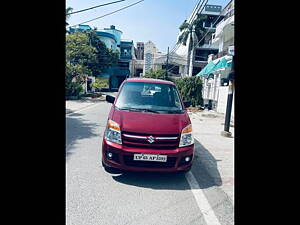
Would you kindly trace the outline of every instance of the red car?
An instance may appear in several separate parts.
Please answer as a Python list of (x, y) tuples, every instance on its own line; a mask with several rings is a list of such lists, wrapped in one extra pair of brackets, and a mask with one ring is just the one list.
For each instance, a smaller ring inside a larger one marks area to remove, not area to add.
[(164, 172), (189, 171), (192, 165), (194, 154), (194, 138), (193, 138), (191, 121), (185, 108), (189, 104), (184, 104), (174, 83), (167, 81), (155, 79), (137, 78), (131, 78), (124, 81), (120, 87), (117, 98), (107, 95), (105, 100), (113, 104), (108, 117), (107, 126), (104, 134), (102, 148), (102, 164), (106, 171), (112, 173), (116, 171), (141, 171)]

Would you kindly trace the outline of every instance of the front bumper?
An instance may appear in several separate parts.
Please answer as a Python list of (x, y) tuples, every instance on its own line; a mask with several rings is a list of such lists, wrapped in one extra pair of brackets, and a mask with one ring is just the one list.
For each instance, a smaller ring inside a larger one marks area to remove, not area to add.
[[(121, 170), (130, 171), (138, 171), (161, 172), (172, 172), (183, 171), (187, 170), (191, 168), (194, 156), (194, 145), (171, 150), (146, 149), (140, 148), (127, 147), (114, 143), (110, 142), (103, 138), (102, 147), (102, 161), (106, 166), (116, 168)], [(132, 160), (134, 154), (156, 154), (167, 155), (167, 162), (156, 162), (134, 161)], [(191, 156), (192, 159), (187, 163), (183, 160), (187, 156)], [(111, 152), (113, 155), (112, 159), (107, 159), (107, 152)]]

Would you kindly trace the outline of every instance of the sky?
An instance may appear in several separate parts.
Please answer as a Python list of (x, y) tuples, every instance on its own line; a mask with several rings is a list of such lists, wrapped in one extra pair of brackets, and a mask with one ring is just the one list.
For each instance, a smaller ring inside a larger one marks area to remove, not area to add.
[[(115, 27), (123, 32), (122, 39), (132, 40), (135, 42), (146, 42), (150, 40), (155, 44), (159, 51), (166, 53), (169, 46), (171, 50), (175, 45), (179, 31), (179, 27), (185, 19), (189, 17), (198, 0), (145, 0), (138, 4), (113, 14), (88, 23), (86, 23), (92, 27), (96, 27), (99, 29), (107, 28), (111, 25), (115, 25)], [(137, 0), (127, 0), (122, 2), (101, 7), (76, 14), (72, 15), (68, 21), (69, 25), (75, 25), (94, 18), (98, 17), (139, 1)], [(112, 2), (117, 0), (66, 0), (66, 7), (72, 7), (74, 12), (83, 9), (106, 3)], [(207, 4), (214, 4), (224, 6), (231, 0), (209, 0)]]

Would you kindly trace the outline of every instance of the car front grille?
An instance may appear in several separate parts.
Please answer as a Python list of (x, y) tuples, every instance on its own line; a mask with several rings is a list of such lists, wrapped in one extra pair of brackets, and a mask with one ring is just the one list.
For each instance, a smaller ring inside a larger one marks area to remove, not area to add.
[(145, 161), (137, 161), (133, 160), (133, 155), (124, 155), (124, 162), (126, 166), (138, 167), (151, 168), (173, 168), (175, 165), (176, 161), (176, 157), (168, 157), (166, 162)]
[[(153, 149), (170, 150), (178, 148), (179, 144), (179, 138), (180, 140), (179, 134), (154, 134), (136, 133), (123, 131), (122, 134), (122, 144), (127, 147), (141, 148), (148, 149)], [(153, 141), (151, 144), (148, 140), (151, 135), (153, 137)]]

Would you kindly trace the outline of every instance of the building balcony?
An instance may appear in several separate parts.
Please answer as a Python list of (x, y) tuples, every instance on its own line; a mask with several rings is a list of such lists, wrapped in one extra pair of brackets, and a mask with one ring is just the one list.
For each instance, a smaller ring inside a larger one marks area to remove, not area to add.
[(229, 17), (222, 21), (218, 24), (217, 25), (215, 32), (215, 38), (221, 37), (222, 34), (228, 30), (230, 30), (231, 32), (233, 25), (234, 27), (234, 15), (230, 17)]
[(198, 49), (211, 49), (218, 50), (219, 48), (220, 47), (216, 44), (208, 43), (206, 43), (202, 45), (197, 48)]

